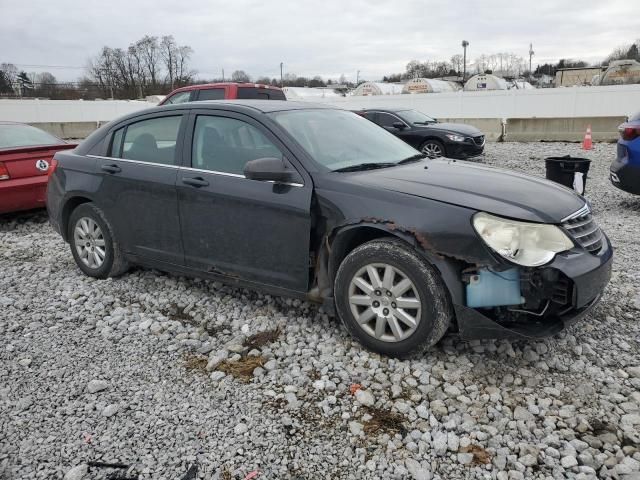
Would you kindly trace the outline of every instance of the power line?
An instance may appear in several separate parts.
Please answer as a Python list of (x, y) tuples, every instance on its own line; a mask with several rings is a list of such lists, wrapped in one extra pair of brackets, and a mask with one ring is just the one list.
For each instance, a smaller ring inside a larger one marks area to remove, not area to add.
[(74, 66), (54, 65), (49, 65), (27, 64), (17, 64), (10, 62), (5, 62), (12, 64), (16, 66), (30, 68), (48, 68), (71, 69), (79, 69), (83, 70), (87, 67)]

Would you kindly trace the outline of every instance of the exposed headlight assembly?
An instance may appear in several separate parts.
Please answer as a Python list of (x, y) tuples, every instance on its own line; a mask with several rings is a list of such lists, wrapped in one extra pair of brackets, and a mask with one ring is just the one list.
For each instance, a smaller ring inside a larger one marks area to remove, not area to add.
[(499, 217), (482, 212), (478, 212), (473, 218), (473, 225), (476, 231), (489, 247), (504, 258), (519, 265), (532, 267), (544, 265), (552, 260), (557, 253), (571, 249), (574, 245), (573, 241), (558, 227), (554, 225), (520, 222)]
[(465, 137), (460, 135), (452, 134), (446, 134), (445, 136), (452, 141), (457, 142), (463, 142), (465, 141)]

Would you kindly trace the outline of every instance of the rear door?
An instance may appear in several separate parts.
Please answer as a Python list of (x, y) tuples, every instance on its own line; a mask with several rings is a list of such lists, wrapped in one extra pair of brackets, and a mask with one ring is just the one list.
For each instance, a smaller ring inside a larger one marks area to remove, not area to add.
[(96, 198), (116, 231), (116, 236), (125, 250), (144, 259), (182, 265), (184, 261), (180, 230), (176, 185), (177, 172), (181, 159), (183, 131), (186, 123), (186, 115), (174, 111), (140, 117), (113, 132), (107, 156), (98, 158), (97, 171), (101, 178), (101, 184)]
[[(309, 247), (311, 218), (310, 211), (312, 188), (311, 180), (280, 141), (267, 129), (253, 118), (232, 112), (203, 110), (193, 112), (189, 123), (185, 152), (190, 158), (189, 166), (180, 170), (177, 184), (186, 265), (193, 268), (261, 284), (302, 292), (307, 292), (309, 276)], [(299, 184), (280, 184), (251, 180), (244, 177), (243, 170), (247, 161), (266, 157), (286, 157), (305, 180)]]

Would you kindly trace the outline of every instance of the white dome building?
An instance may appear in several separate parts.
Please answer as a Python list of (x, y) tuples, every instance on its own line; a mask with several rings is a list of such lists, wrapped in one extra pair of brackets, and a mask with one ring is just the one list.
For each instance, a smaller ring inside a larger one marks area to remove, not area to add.
[(406, 94), (427, 93), (453, 92), (459, 89), (454, 87), (455, 83), (447, 81), (427, 78), (414, 78), (405, 83), (401, 93)]
[(401, 94), (404, 85), (391, 83), (373, 82), (364, 82), (356, 87), (352, 92), (351, 95), (358, 96), (381, 95), (386, 95)]
[(475, 91), (498, 90), (507, 90), (508, 86), (507, 82), (501, 78), (491, 74), (477, 74), (472, 77), (465, 83), (464, 88), (465, 91)]

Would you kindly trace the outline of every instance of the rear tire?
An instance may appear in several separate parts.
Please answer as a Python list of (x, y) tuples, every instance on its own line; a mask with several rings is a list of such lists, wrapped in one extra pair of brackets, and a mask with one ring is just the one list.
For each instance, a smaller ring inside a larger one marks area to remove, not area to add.
[(113, 235), (113, 231), (104, 214), (98, 207), (91, 203), (83, 203), (74, 210), (70, 217), (68, 227), (68, 237), (73, 257), (81, 271), (88, 276), (101, 279), (118, 276), (128, 271), (129, 265), (122, 254), (118, 243)]
[(352, 336), (369, 349), (384, 355), (395, 357), (404, 357), (425, 351), (439, 341), (445, 334), (453, 317), (451, 304), (445, 287), (437, 271), (420, 257), (410, 245), (395, 239), (379, 239), (365, 243), (349, 253), (340, 266), (335, 279), (334, 292), (337, 313)]

